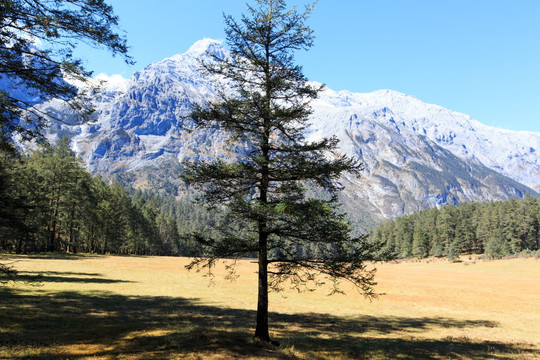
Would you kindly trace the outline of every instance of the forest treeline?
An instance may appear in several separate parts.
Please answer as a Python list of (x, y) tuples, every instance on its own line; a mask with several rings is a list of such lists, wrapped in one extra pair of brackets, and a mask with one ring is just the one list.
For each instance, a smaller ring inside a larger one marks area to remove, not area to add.
[(85, 169), (81, 160), (76, 157), (67, 138), (63, 138), (55, 145), (44, 145), (27, 156), (7, 151), (0, 151), (0, 251), (22, 253), (61, 251), (73, 252), (150, 255), (193, 255), (201, 252), (199, 247), (183, 238), (195, 228), (206, 227), (210, 232), (216, 217), (207, 211), (197, 209), (187, 197), (182, 200), (168, 199), (149, 192), (129, 191), (115, 183), (108, 183), (98, 176), (94, 177)]
[[(0, 251), (22, 253), (57, 251), (111, 254), (162, 255), (203, 255), (202, 246), (188, 239), (195, 229), (213, 233), (219, 221), (219, 215), (195, 205), (189, 192), (172, 197), (159, 195), (150, 191), (133, 190), (114, 183), (109, 183), (85, 170), (82, 160), (76, 157), (67, 138), (63, 138), (55, 145), (44, 145), (28, 155), (0, 150)], [(467, 203), (422, 211), (384, 223), (375, 228), (371, 235), (373, 242), (384, 244), (384, 252), (403, 258), (409, 257), (446, 256), (453, 260), (460, 254), (484, 254), (494, 259), (518, 253), (540, 251), (540, 198), (528, 197), (524, 199), (485, 203)], [(306, 257), (316, 256), (319, 249), (306, 247), (302, 251)]]
[(402, 258), (413, 257), (422, 258), (430, 256), (446, 256), (451, 260), (455, 259), (461, 254), (484, 254), (489, 258), (500, 258), (525, 252), (534, 252), (540, 250), (540, 199), (529, 196), (523, 199), (512, 199), (500, 202), (477, 203), (473, 202), (463, 203), (457, 206), (445, 206), (439, 209), (431, 209), (422, 211), (390, 221), (384, 223), (375, 228), (372, 235), (375, 241), (381, 241), (384, 245), (385, 249)]
[[(117, 182), (110, 183), (99, 176), (93, 176), (85, 169), (83, 161), (75, 155), (67, 138), (61, 138), (56, 145), (44, 145), (27, 155), (0, 150), (0, 252), (29, 253), (52, 252), (73, 252), (106, 254), (205, 256), (205, 248), (191, 236), (195, 232), (216, 235), (222, 217), (219, 212), (199, 205), (194, 200), (194, 193), (185, 187), (178, 187), (163, 178), (160, 186), (175, 187), (174, 191), (134, 190), (128, 185), (132, 179), (116, 178)], [(332, 249), (331, 243), (324, 249), (306, 244), (295, 249), (303, 258), (319, 257), (322, 251)], [(173, 177), (183, 170), (178, 166), (166, 174)]]

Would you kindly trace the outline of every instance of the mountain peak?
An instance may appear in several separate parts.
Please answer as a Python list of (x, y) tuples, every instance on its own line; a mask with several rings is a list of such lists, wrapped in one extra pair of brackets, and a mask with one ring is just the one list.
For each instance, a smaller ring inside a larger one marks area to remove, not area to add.
[(186, 53), (193, 56), (204, 56), (209, 53), (217, 56), (221, 58), (224, 57), (226, 51), (221, 41), (209, 38), (205, 38), (196, 42), (190, 47)]

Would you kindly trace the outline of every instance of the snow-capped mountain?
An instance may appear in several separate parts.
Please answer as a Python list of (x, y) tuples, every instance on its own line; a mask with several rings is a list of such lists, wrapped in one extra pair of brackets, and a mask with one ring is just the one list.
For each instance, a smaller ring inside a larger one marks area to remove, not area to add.
[(348, 195), (354, 195), (356, 200), (375, 212), (380, 211), (386, 218), (409, 213), (423, 208), (466, 201), (501, 200), (507, 197), (520, 197), (529, 191), (516, 183), (525, 184), (532, 188), (540, 188), (540, 163), (536, 150), (540, 145), (540, 134), (508, 131), (487, 127), (463, 114), (453, 112), (436, 105), (426, 104), (413, 97), (390, 90), (383, 90), (365, 94), (326, 90), (313, 105), (314, 113), (310, 137), (315, 138), (330, 134), (338, 136), (341, 150), (362, 159), (365, 168), (364, 175), (358, 179), (346, 179), (351, 189), (362, 189), (356, 192), (349, 190)]
[(440, 106), (427, 104), (411, 96), (389, 90), (382, 90), (367, 94), (356, 94), (345, 91), (335, 92), (328, 89), (315, 105), (315, 108), (334, 108), (332, 113), (341, 117), (349, 116), (371, 120), (387, 126), (409, 138), (414, 138), (423, 136), (462, 159), (482, 164), (536, 190), (540, 190), (540, 155), (537, 151), (540, 147), (540, 133), (507, 130), (490, 127), (472, 119), (467, 115), (451, 111)]
[[(486, 126), (469, 117), (391, 90), (385, 90), (364, 94), (326, 89), (313, 104), (312, 126), (306, 135), (308, 139), (334, 135), (339, 138), (341, 151), (364, 161), (365, 169), (360, 178), (343, 177), (346, 188), (344, 195), (347, 210), (352, 213), (361, 209), (377, 218), (390, 218), (428, 207), (465, 201), (500, 200), (510, 197), (520, 197), (540, 190), (540, 133), (507, 131)], [(136, 172), (148, 166), (158, 169), (160, 162), (200, 157), (229, 156), (240, 149), (223, 150), (223, 135), (216, 131), (188, 131), (190, 123), (188, 116), (192, 105), (214, 97), (217, 80), (201, 72), (199, 63), (208, 51), (218, 56), (227, 56), (227, 50), (217, 41), (206, 39), (195, 43), (188, 51), (149, 65), (123, 84), (108, 88), (94, 101), (97, 110), (95, 123), (79, 125), (69, 121), (52, 123), (49, 138), (67, 135), (72, 139), (74, 149), (82, 156), (91, 171), (106, 174), (124, 171)], [(69, 113), (64, 113), (59, 103), (52, 101), (41, 106), (63, 117), (70, 117)]]

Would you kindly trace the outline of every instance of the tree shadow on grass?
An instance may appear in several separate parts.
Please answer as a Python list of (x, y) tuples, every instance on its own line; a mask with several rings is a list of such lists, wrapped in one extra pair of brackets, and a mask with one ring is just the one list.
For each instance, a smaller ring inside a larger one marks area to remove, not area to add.
[(49, 276), (75, 276), (96, 277), (103, 277), (103, 274), (99, 273), (95, 273), (75, 272), (68, 272), (50, 271), (30, 272), (25, 271), (24, 274), (39, 274)]
[(53, 283), (94, 283), (101, 284), (124, 283), (134, 283), (132, 281), (104, 278), (102, 274), (96, 273), (70, 272), (58, 272), (54, 271), (36, 272), (31, 272), (25, 271), (17, 273), (13, 278), (14, 282), (20, 282), (33, 283), (37, 285), (48, 282)]
[(39, 253), (19, 254), (9, 254), (10, 258), (16, 261), (18, 259), (32, 259), (55, 260), (76, 260), (92, 258), (93, 257), (104, 256), (106, 255), (97, 255), (85, 253), (65, 253), (61, 252), (57, 253), (53, 252), (47, 252), (43, 253)]
[(343, 318), (325, 314), (271, 314), (271, 329), (276, 339), (283, 345), (279, 348), (251, 341), (255, 319), (255, 311), (208, 306), (195, 299), (160, 297), (132, 297), (100, 292), (89, 293), (67, 292), (53, 293), (0, 288), (0, 358), (25, 359), (81, 359), (89, 357), (144, 359), (206, 358), (218, 354), (220, 358), (233, 359), (259, 357), (270, 359), (295, 359), (299, 358), (324, 359), (328, 357), (358, 359), (390, 359), (394, 358), (405, 359), (503, 359), (526, 355), (535, 356), (534, 346), (493, 342), (477, 342), (464, 338), (436, 340), (414, 339), (413, 335), (438, 327), (453, 328), (496, 327), (497, 323), (486, 321), (467, 321), (444, 318), (369, 317)]

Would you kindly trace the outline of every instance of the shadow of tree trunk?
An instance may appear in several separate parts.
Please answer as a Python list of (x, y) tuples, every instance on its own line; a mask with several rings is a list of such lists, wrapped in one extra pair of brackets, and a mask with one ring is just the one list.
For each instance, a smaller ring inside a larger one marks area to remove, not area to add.
[[(497, 323), (490, 321), (468, 321), (444, 318), (369, 317), (344, 318), (325, 314), (271, 314), (271, 327), (275, 338), (281, 342), (282, 348), (277, 348), (251, 340), (256, 311), (209, 306), (194, 299), (163, 297), (132, 297), (99, 292), (94, 293), (26, 291), (0, 287), (0, 358), (35, 359), (80, 359), (92, 356), (108, 358), (152, 359), (205, 358), (213, 355), (231, 359), (261, 357), (269, 359), (294, 359), (299, 358), (324, 359), (328, 357), (350, 359), (484, 359), (533, 358), (538, 355), (533, 345), (492, 342), (480, 342), (465, 338), (450, 338), (439, 340), (424, 340), (413, 336), (434, 328), (457, 328), (498, 327)], [(100, 274), (85, 274), (95, 278)]]

